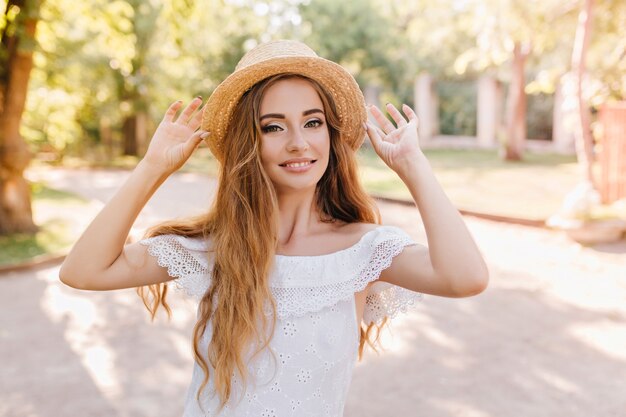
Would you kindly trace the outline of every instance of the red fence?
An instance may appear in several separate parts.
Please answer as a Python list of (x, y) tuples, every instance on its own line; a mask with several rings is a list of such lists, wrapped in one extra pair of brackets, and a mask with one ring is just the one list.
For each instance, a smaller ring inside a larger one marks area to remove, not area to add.
[(603, 133), (601, 150), (599, 156), (601, 171), (600, 191), (603, 203), (609, 204), (615, 201), (626, 197), (626, 101), (606, 104), (600, 109), (600, 119)]

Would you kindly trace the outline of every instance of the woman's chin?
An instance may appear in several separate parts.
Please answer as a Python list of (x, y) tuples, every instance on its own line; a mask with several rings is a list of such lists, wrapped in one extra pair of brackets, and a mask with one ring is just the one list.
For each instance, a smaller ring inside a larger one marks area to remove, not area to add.
[(314, 192), (316, 188), (317, 184), (321, 178), (322, 177), (313, 179), (309, 178), (293, 179), (288, 179), (282, 178), (278, 180), (273, 180), (274, 187), (277, 192), (282, 193), (300, 193), (308, 191)]

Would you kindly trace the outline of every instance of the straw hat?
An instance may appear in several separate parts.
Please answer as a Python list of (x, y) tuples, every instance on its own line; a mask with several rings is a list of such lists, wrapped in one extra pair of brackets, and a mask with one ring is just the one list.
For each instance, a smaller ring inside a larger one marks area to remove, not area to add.
[(300, 42), (289, 40), (279, 40), (258, 45), (243, 56), (237, 65), (235, 71), (224, 80), (215, 90), (204, 107), (202, 121), (202, 129), (211, 133), (206, 140), (211, 151), (219, 161), (223, 162), (223, 142), (235, 107), (244, 93), (257, 83), (271, 76), (284, 73), (300, 74), (318, 82), (332, 97), (336, 106), (341, 125), (342, 136), (355, 151), (362, 144), (365, 134), (363, 124), (367, 119), (363, 95), (352, 75), (340, 65), (320, 57), (311, 48)]

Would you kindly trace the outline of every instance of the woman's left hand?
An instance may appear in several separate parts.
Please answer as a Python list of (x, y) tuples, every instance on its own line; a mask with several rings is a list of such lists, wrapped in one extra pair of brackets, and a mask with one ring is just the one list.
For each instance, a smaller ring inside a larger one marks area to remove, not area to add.
[(387, 104), (387, 110), (398, 126), (394, 126), (376, 106), (370, 106), (370, 111), (373, 116), (380, 126), (380, 128), (368, 121), (366, 124), (367, 132), (375, 151), (386, 164), (400, 175), (407, 170), (419, 160), (425, 159), (419, 144), (417, 126), (418, 128), (418, 118), (414, 111), (406, 104), (402, 106), (406, 119), (393, 105)]

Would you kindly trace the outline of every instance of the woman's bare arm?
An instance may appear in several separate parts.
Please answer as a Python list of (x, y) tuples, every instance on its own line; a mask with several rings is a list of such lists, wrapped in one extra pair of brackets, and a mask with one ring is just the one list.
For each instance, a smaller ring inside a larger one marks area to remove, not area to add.
[(197, 98), (192, 101), (177, 118), (176, 114), (182, 105), (181, 101), (171, 105), (155, 133), (144, 158), (133, 171), (128, 179), (94, 219), (75, 244), (63, 263), (59, 273), (62, 282), (74, 288), (93, 290), (109, 290), (134, 287), (163, 282), (171, 279), (164, 268), (160, 267), (154, 258), (148, 255), (146, 246), (136, 243), (124, 246), (130, 230), (137, 217), (150, 198), (167, 177), (183, 165), (206, 134), (202, 131), (197, 131), (201, 118), (201, 112), (196, 112), (201, 104), (201, 99)]
[(488, 284), (489, 274), (487, 266), (476, 244), (457, 209), (453, 206), (436, 179), (425, 156), (419, 146), (417, 131), (418, 118), (411, 108), (405, 105), (403, 108), (408, 120), (392, 105), (387, 105), (387, 109), (398, 126), (393, 125), (378, 108), (372, 106), (371, 111), (382, 130), (367, 122), (367, 132), (377, 153), (386, 164), (396, 172), (407, 186), (421, 214), (428, 240), (428, 248), (421, 245), (407, 247), (393, 259), (391, 266), (381, 273), (380, 279), (414, 291), (449, 297), (461, 297), (474, 295), (483, 291)]

